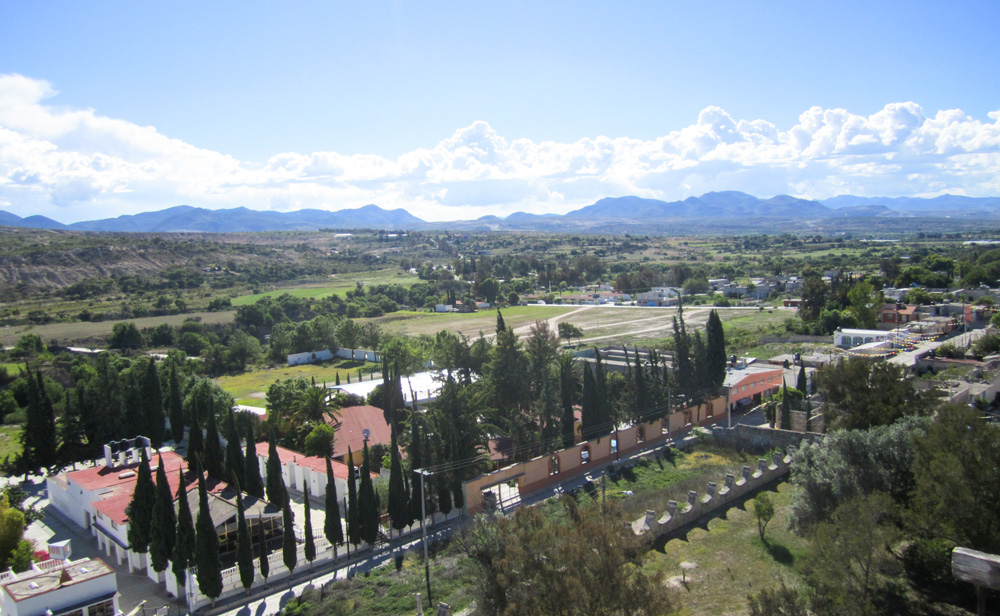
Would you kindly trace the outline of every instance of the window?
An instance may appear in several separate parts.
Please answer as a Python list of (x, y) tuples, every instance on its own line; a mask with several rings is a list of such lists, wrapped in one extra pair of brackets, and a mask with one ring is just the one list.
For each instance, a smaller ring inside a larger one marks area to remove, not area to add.
[(863, 338), (859, 336), (857, 336), (853, 338), (853, 345), (857, 346), (863, 344)]
[(550, 475), (557, 475), (559, 472), (559, 461), (558, 456), (552, 456), (550, 460)]
[(113, 600), (108, 600), (88, 607), (88, 616), (114, 616), (115, 612), (114, 607)]
[(612, 438), (611, 441), (611, 453), (613, 454), (618, 452), (618, 443), (617, 438)]
[(585, 445), (581, 450), (580, 454), (581, 456), (581, 464), (585, 464), (589, 463), (590, 459), (590, 452), (589, 445)]

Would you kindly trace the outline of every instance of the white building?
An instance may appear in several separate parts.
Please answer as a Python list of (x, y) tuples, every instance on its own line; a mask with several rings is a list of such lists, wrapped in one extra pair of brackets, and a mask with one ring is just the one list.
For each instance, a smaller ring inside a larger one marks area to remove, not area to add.
[(99, 559), (82, 559), (75, 561), (51, 560), (35, 564), (27, 571), (20, 573), (7, 572), (0, 574), (0, 613), (4, 616), (120, 616), (117, 581), (114, 570)]
[[(317, 500), (322, 500), (326, 492), (327, 479), (325, 458), (304, 455), (277, 445), (276, 450), (280, 461), (283, 480), (288, 488), (302, 492), (308, 487), (310, 495)], [(338, 498), (342, 501), (347, 495), (347, 484), (350, 468), (342, 462), (331, 459), (331, 465)], [(269, 454), (269, 443), (257, 443), (256, 448), (261, 477), (266, 479), (267, 475), (266, 465)], [(378, 477), (377, 473), (372, 475), (373, 479)]]

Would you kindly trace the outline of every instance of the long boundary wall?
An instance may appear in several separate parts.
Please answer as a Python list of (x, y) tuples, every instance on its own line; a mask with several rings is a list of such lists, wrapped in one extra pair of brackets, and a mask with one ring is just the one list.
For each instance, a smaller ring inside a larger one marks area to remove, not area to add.
[(646, 449), (652, 448), (695, 427), (718, 421), (726, 412), (726, 402), (724, 397), (719, 397), (699, 406), (694, 406), (672, 414), (665, 418), (630, 426), (617, 432), (618, 452), (612, 450), (612, 441), (617, 437), (614, 433), (584, 442), (562, 450), (503, 468), (467, 481), (463, 484), (466, 512), (472, 516), (483, 511), (482, 490), (507, 482), (516, 481), (519, 493), (523, 496), (585, 473), (591, 468), (612, 462), (616, 459)]

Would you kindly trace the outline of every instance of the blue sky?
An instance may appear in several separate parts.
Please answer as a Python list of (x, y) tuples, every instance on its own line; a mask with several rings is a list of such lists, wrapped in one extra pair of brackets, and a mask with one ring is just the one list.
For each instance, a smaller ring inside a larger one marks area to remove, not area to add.
[(67, 222), (188, 204), (206, 207), (300, 208), (401, 207), (432, 221), (517, 212), (565, 212), (608, 196), (631, 194), (673, 200), (713, 190), (744, 190), (764, 197), (782, 193), (821, 199), (843, 193), (870, 195), (1000, 194), (1000, 80), (996, 80), (1000, 2), (841, 2), (662, 2), (351, 3), (330, 2), (4, 3), (0, 6), (0, 208), (23, 216), (39, 213)]

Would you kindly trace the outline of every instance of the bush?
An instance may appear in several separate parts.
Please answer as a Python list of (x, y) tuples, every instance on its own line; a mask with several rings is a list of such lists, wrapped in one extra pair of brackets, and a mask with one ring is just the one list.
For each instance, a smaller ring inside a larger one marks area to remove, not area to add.
[(328, 424), (319, 424), (305, 437), (304, 448), (306, 455), (324, 457), (332, 454), (333, 446), (334, 430)]
[(953, 543), (941, 538), (919, 539), (907, 546), (903, 553), (903, 565), (906, 576), (916, 589), (923, 591), (931, 589), (938, 589), (950, 592), (957, 589), (958, 585), (953, 577), (951, 567), (951, 551), (955, 547)]

